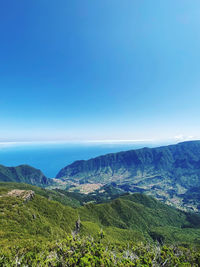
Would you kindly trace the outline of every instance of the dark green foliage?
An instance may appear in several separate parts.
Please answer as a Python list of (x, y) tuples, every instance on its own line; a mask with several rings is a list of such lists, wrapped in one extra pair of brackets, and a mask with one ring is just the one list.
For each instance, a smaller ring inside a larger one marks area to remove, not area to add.
[[(71, 184), (94, 183), (110, 184), (115, 183), (116, 188), (129, 192), (147, 193), (165, 202), (169, 202), (179, 208), (186, 208), (189, 210), (193, 209), (195, 211), (200, 210), (200, 199), (198, 191), (195, 191), (194, 198), (192, 193), (188, 192), (188, 198), (187, 195), (187, 191), (194, 187), (200, 187), (200, 141), (192, 141), (190, 142), (185, 142), (174, 145), (152, 148), (145, 148), (116, 153), (109, 154), (101, 156), (88, 160), (77, 161), (65, 167), (58, 173), (57, 177)], [(186, 192), (186, 197), (183, 196)], [(184, 199), (182, 203), (182, 198)]]
[[(128, 193), (111, 185), (105, 185), (101, 187), (93, 192), (87, 194), (83, 194), (75, 192), (69, 192), (63, 191), (61, 191), (66, 193), (64, 194), (68, 194), (68, 196), (78, 200), (79, 201), (81, 205), (83, 205), (89, 202), (96, 203), (103, 203), (113, 199), (115, 199), (123, 195), (127, 194)], [(58, 190), (57, 188), (56, 191), (60, 192), (59, 188)]]
[[(61, 190), (48, 190), (25, 184), (9, 183), (1, 183), (0, 190), (1, 217), (2, 229), (4, 224), (8, 226), (5, 230), (6, 234), (12, 236), (9, 229), (11, 229), (16, 236), (20, 233), (36, 234), (40, 232), (46, 233), (46, 235), (57, 233), (61, 233), (67, 229), (68, 233), (75, 229), (75, 221), (79, 213), (81, 221), (81, 234), (97, 236), (101, 228), (107, 233), (107, 239), (115, 242), (119, 241), (124, 242), (127, 240), (137, 240), (141, 239), (156, 240), (155, 235), (162, 236), (165, 242), (184, 242), (195, 243), (199, 236), (200, 220), (200, 216), (196, 214), (182, 212), (164, 204), (150, 197), (141, 194), (125, 195), (106, 203), (98, 204), (89, 203), (75, 210), (71, 209), (67, 206), (64, 206), (53, 200), (58, 200), (63, 204), (69, 205), (76, 207), (81, 203), (74, 199), (70, 199), (69, 195), (79, 195), (75, 193), (70, 194)], [(36, 194), (33, 200), (25, 204), (21, 199), (6, 196), (7, 192), (13, 189), (33, 190)], [(67, 213), (76, 215), (68, 216)], [(158, 241), (162, 239), (158, 237)]]
[[(57, 201), (65, 205), (67, 205), (75, 208), (85, 204), (89, 202), (100, 203), (102, 203), (112, 199), (114, 199), (124, 194), (124, 191), (120, 190), (117, 189), (112, 186), (108, 185), (102, 187), (101, 190), (96, 190), (95, 192), (87, 194), (76, 193), (74, 192), (69, 192), (65, 190), (58, 189), (54, 189), (50, 190), (51, 189), (37, 187), (35, 186), (22, 183), (4, 182), (0, 182), (0, 195), (3, 191), (7, 192), (13, 189), (32, 190), (34, 191), (41, 196), (42, 196), (48, 199)], [(101, 192), (102, 189), (105, 192)]]
[[(101, 156), (88, 160), (76, 161), (70, 165), (65, 167), (58, 173), (57, 178), (68, 177), (72, 178), (76, 180), (80, 180), (87, 177), (85, 183), (89, 181), (98, 182), (103, 182), (118, 181), (119, 175), (123, 175), (123, 179), (127, 178), (126, 181), (135, 177), (140, 170), (141, 174), (145, 171), (145, 176), (164, 174), (164, 170), (168, 176), (175, 175), (175, 177), (170, 177), (185, 186), (184, 181), (187, 187), (194, 186), (193, 181), (200, 182), (199, 177), (200, 170), (199, 166), (200, 160), (200, 141), (194, 141), (190, 142), (186, 142), (173, 145), (155, 148), (145, 148), (109, 154)], [(187, 172), (188, 175), (191, 171), (195, 178), (185, 181), (184, 176)], [(157, 178), (166, 178), (161, 175)]]
[(199, 212), (200, 210), (200, 186), (194, 187), (193, 187), (187, 190), (184, 194), (180, 194), (179, 196), (184, 199), (183, 200), (184, 205), (190, 205), (191, 207), (195, 206)]
[(64, 239), (56, 242), (35, 242), (35, 243), (28, 241), (21, 246), (9, 247), (0, 250), (0, 265), (12, 267), (17, 266), (31, 266), (35, 267), (46, 266), (58, 266), (62, 267), (67, 266), (80, 266), (84, 267), (97, 266), (117, 266), (121, 267), (126, 266), (138, 266), (142, 267), (149, 266), (164, 266), (168, 267), (177, 266), (199, 266), (200, 262), (200, 254), (198, 249), (192, 248), (187, 248), (179, 246), (163, 246), (140, 243), (130, 243), (127, 245), (120, 244), (116, 245), (104, 245), (100, 238), (99, 241), (94, 241), (93, 238), (75, 236), (77, 237), (73, 238), (72, 236), (68, 236)]
[(0, 181), (9, 182), (19, 182), (31, 184), (44, 187), (52, 184), (52, 180), (45, 177), (43, 173), (39, 170), (27, 165), (22, 165), (15, 167), (6, 167), (2, 165), (0, 165)]
[[(23, 266), (163, 266), (199, 266), (200, 262), (200, 224), (199, 215), (195, 214), (189, 214), (163, 204), (150, 197), (141, 194), (125, 195), (106, 203), (98, 204), (89, 203), (82, 207), (74, 209), (70, 207), (53, 200), (49, 200), (49, 196), (56, 194), (56, 196), (62, 195), (62, 191), (47, 190), (24, 184), (6, 183), (1, 183), (0, 189), (0, 266), (16, 266), (17, 262)], [(35, 191), (35, 196), (29, 201), (25, 201), (19, 197), (8, 196), (7, 193), (18, 186), (18, 189)], [(80, 217), (80, 227), (76, 227)]]
[[(121, 230), (124, 229), (137, 232), (137, 236), (140, 236), (141, 239), (151, 239), (160, 241), (162, 239), (166, 242), (184, 242), (194, 243), (198, 236), (200, 237), (200, 216), (196, 214), (191, 214), (180, 211), (174, 208), (161, 203), (150, 197), (141, 194), (125, 195), (108, 203), (96, 205), (94, 204), (88, 204), (78, 210), (80, 214), (82, 221), (91, 221), (99, 225), (99, 227), (104, 227), (106, 232), (107, 227), (115, 227)], [(198, 230), (194, 230), (194, 228), (198, 228)]]
[(77, 211), (67, 206), (64, 206), (58, 202), (52, 201), (47, 200), (47, 199), (36, 194), (31, 201), (25, 202), (19, 197), (10, 197), (6, 195), (0, 197), (0, 239), (2, 242), (6, 242), (6, 240), (18, 243), (20, 239), (45, 238), (49, 240), (64, 236), (74, 230), (75, 221), (77, 220), (78, 216)]

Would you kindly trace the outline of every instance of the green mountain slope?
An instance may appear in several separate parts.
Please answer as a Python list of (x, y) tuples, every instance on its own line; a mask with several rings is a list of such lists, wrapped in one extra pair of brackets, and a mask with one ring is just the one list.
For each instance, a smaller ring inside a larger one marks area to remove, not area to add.
[[(159, 241), (172, 242), (193, 242), (200, 241), (200, 216), (190, 213), (186, 213), (166, 205), (150, 197), (135, 193), (137, 194), (123, 196), (108, 203), (95, 205), (96, 204), (88, 204), (78, 210), (83, 221), (89, 221), (97, 224), (104, 228), (106, 232), (111, 227), (122, 229), (128, 229), (126, 230), (137, 232), (137, 235), (140, 234), (140, 238), (150, 239), (151, 238)], [(190, 237), (188, 234), (189, 231)]]
[(87, 194), (83, 194), (75, 192), (68, 192), (67, 190), (57, 189), (52, 189), (52, 190), (45, 188), (38, 187), (31, 185), (22, 183), (6, 182), (0, 182), (0, 194), (6, 192), (6, 193), (14, 189), (27, 190), (32, 190), (37, 194), (51, 200), (57, 201), (64, 205), (67, 205), (75, 208), (85, 204), (88, 203), (101, 203), (106, 202), (112, 199), (115, 199), (120, 196), (125, 194), (125, 192), (117, 189), (111, 185), (106, 185), (101, 188), (101, 190), (97, 190), (94, 192)]
[[(145, 192), (172, 205), (175, 205), (180, 208), (192, 208), (182, 201), (183, 200), (181, 195), (191, 188), (194, 187), (200, 186), (200, 141), (193, 141), (189, 142), (185, 142), (174, 145), (166, 146), (155, 148), (146, 148), (110, 154), (85, 161), (77, 161), (64, 168), (58, 173), (57, 177), (68, 183), (68, 186), (73, 185), (79, 185), (87, 183), (98, 184), (108, 184), (114, 182), (117, 186), (117, 187), (129, 192)], [(197, 212), (197, 206), (193, 207)]]
[(64, 205), (67, 205), (71, 207), (80, 207), (82, 204), (83, 200), (82, 198), (86, 196), (84, 195), (79, 194), (67, 192), (66, 190), (54, 189), (56, 190), (48, 190), (48, 189), (35, 186), (27, 184), (22, 183), (6, 182), (0, 182), (0, 194), (5, 194), (12, 190), (16, 189), (23, 190), (31, 190), (35, 192), (36, 194), (46, 198), (46, 199), (51, 200), (57, 201)]
[[(80, 215), (81, 225), (80, 229), (82, 234), (90, 234), (97, 236), (102, 227), (105, 231), (108, 240), (119, 241), (133, 240), (156, 239), (156, 235), (161, 236), (158, 238), (169, 242), (184, 242), (195, 243), (200, 237), (200, 216), (191, 213), (187, 213), (168, 206), (152, 198), (142, 194), (125, 195), (117, 199), (101, 204), (94, 204), (90, 203), (77, 209), (70, 208), (70, 207), (49, 199), (49, 196), (58, 198), (59, 193), (53, 190), (45, 190), (33, 186), (20, 184), (19, 185), (11, 183), (2, 183), (0, 186), (1, 231), (1, 237), (4, 239), (8, 237), (22, 237), (36, 235), (43, 235), (49, 237), (56, 235), (60, 236), (65, 231), (69, 232), (75, 229), (75, 222)], [(13, 188), (27, 191), (34, 190), (35, 196), (29, 201), (25, 201), (20, 197), (9, 195), (9, 192), (15, 192)], [(66, 202), (66, 197), (60, 194), (61, 202)], [(180, 234), (179, 238), (173, 238), (175, 232)], [(189, 231), (191, 236), (186, 236)]]
[(54, 239), (58, 237), (64, 237), (67, 233), (71, 233), (74, 227), (77, 216), (77, 212), (68, 206), (64, 206), (57, 202), (50, 201), (36, 194), (31, 201), (25, 202), (19, 197), (2, 196), (0, 200), (1, 220), (0, 219), (1, 229), (1, 240), (11, 240), (31, 238), (36, 238), (43, 237), (49, 239)]
[(22, 165), (15, 167), (6, 167), (2, 165), (0, 165), (0, 181), (9, 182), (19, 182), (31, 184), (44, 187), (52, 184), (52, 180), (47, 178), (41, 171), (32, 167), (28, 165)]
[[(191, 245), (198, 248), (200, 244), (200, 216), (196, 214), (187, 213), (168, 206), (150, 197), (140, 194), (126, 195), (103, 204), (93, 204), (91, 203), (76, 209), (70, 207), (49, 199), (49, 195), (60, 194), (51, 190), (46, 190), (29, 185), (12, 183), (0, 183), (0, 266), (16, 266), (16, 264), (24, 266), (117, 266), (134, 266), (133, 263), (139, 266), (152, 266), (155, 261), (158, 267), (161, 263), (167, 266), (174, 266), (178, 263), (182, 263), (191, 262), (193, 267), (200, 259), (198, 252), (188, 249), (175, 247), (175, 244), (184, 244), (185, 247)], [(174, 247), (159, 246), (157, 242), (170, 245), (174, 243)], [(22, 189), (16, 189), (17, 184)], [(151, 243), (145, 245), (146, 241)], [(74, 237), (70, 237), (72, 232)], [(168, 264), (164, 263), (167, 259)]]

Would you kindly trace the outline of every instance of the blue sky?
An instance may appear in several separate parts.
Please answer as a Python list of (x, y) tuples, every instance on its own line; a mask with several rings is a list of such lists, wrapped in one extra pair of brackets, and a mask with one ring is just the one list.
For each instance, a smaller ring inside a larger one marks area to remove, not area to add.
[(77, 1), (62, 0), (56, 1), (48, 0), (24, 0), (16, 1), (6, 0), (1, 2), (0, 17), (0, 141), (63, 140), (137, 140), (196, 139), (200, 138), (200, 34), (200, 2), (196, 0), (190, 1), (186, 0), (150, 1), (139, 0)]

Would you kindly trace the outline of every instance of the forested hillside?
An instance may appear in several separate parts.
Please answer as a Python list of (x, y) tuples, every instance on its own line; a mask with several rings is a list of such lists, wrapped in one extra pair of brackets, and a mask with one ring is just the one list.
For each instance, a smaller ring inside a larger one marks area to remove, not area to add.
[[(141, 194), (125, 195), (106, 203), (98, 204), (89, 203), (76, 209), (62, 204), (56, 201), (50, 200), (49, 196), (56, 197), (59, 195), (61, 200), (63, 195), (53, 190), (46, 190), (28, 185), (9, 183), (2, 183), (0, 187), (0, 228), (1, 258), (0, 263), (4, 266), (16, 266), (16, 261), (29, 266), (66, 266), (67, 263), (70, 266), (90, 266), (90, 264), (96, 264), (98, 266), (109, 264), (112, 266), (128, 266), (136, 264), (144, 264), (163, 263), (167, 260), (170, 264), (178, 262), (189, 262), (194, 263), (199, 261), (198, 252), (198, 248), (200, 244), (200, 216), (191, 213), (187, 213), (168, 206), (150, 197)], [(66, 199), (65, 194), (62, 199)], [(185, 256), (185, 251), (189, 256)]]
[(184, 210), (188, 210), (199, 211), (200, 203), (199, 199), (200, 197), (195, 194), (195, 198), (188, 201), (184, 194), (190, 191), (193, 187), (200, 187), (200, 141), (190, 141), (172, 145), (154, 148), (145, 148), (109, 154), (98, 157), (88, 160), (84, 160), (76, 161), (70, 165), (67, 166), (58, 173), (57, 178), (65, 182), (68, 189), (75, 191), (81, 190), (84, 185), (96, 185), (100, 187), (106, 184), (113, 184), (114, 182), (116, 188), (121, 189), (127, 192), (144, 192), (166, 203), (177, 207)]

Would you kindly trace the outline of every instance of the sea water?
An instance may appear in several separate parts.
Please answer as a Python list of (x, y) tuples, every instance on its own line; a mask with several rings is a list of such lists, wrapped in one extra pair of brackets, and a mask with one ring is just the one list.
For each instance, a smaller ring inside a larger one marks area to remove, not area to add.
[(140, 148), (145, 147), (152, 147), (157, 145), (150, 143), (135, 143), (130, 143), (0, 143), (0, 164), (7, 166), (15, 166), (23, 164), (27, 164), (39, 169), (48, 177), (54, 178), (60, 169), (77, 160), (85, 160), (104, 154), (117, 152)]

